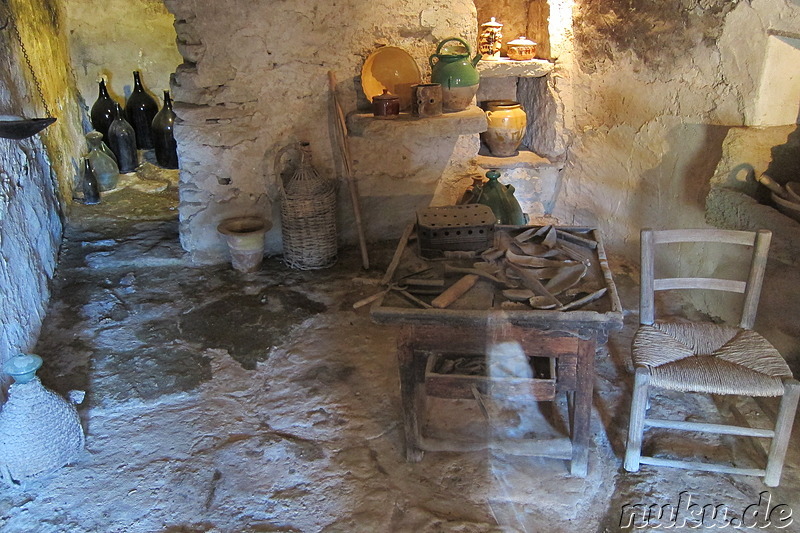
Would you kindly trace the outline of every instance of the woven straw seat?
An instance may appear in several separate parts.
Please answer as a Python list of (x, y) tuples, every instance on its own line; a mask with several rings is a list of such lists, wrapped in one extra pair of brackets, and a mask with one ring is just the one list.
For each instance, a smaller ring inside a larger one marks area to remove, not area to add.
[[(752, 330), (763, 280), (771, 234), (767, 231), (752, 232), (721, 230), (642, 230), (641, 247), (640, 326), (633, 339), (631, 354), (636, 370), (624, 467), (629, 471), (638, 471), (641, 464), (764, 477), (765, 485), (778, 486), (800, 393), (800, 387), (780, 353), (762, 336)], [(764, 469), (734, 467), (726, 464), (705, 463), (641, 455), (644, 431), (648, 426), (671, 430), (722, 434), (771, 439)], [(648, 418), (647, 413), (652, 387), (681, 392), (759, 397), (781, 397), (774, 429), (751, 428), (743, 415), (731, 407), (737, 425), (695, 422), (692, 415), (685, 420)], [(698, 277), (655, 277), (656, 251), (660, 246), (674, 243), (708, 243), (732, 245), (749, 248), (749, 267), (742, 280)], [(725, 291), (743, 295), (740, 321), (737, 326), (684, 320), (656, 320), (654, 292), (676, 289)]]
[(762, 336), (751, 330), (709, 323), (682, 323), (657, 321), (652, 325), (642, 325), (633, 339), (632, 357), (635, 364), (646, 366), (650, 369), (650, 386), (685, 392), (701, 392), (719, 394), (739, 394), (753, 396), (781, 396), (784, 391), (783, 378), (792, 378), (790, 369), (778, 351)]

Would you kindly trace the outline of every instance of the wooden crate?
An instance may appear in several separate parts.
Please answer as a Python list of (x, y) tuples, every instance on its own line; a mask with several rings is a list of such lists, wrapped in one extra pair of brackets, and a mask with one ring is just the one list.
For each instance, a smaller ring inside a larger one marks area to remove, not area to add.
[(545, 377), (535, 377), (531, 358), (527, 358), (532, 377), (495, 376), (472, 374), (446, 373), (439, 373), (435, 370), (443, 359), (470, 358), (486, 360), (483, 354), (457, 354), (440, 352), (428, 355), (425, 373), (425, 391), (426, 395), (439, 398), (462, 399), (473, 399), (476, 391), (483, 395), (495, 398), (523, 397), (532, 401), (552, 401), (555, 397), (557, 384), (555, 358), (539, 358), (547, 360)]

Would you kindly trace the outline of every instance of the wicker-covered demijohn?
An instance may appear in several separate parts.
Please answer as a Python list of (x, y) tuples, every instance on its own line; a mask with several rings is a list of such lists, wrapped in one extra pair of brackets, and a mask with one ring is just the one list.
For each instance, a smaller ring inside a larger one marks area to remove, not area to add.
[[(275, 170), (280, 188), (281, 208), (281, 221), (283, 241), (283, 259), (290, 267), (302, 270), (320, 269), (332, 266), (337, 261), (338, 238), (336, 222), (336, 181), (320, 177), (312, 165), (310, 147), (308, 143), (297, 143), (281, 149), (275, 157)], [(282, 178), (280, 164), (283, 154), (293, 150), (297, 151), (301, 157), (297, 170), (288, 178)]]
[[(84, 448), (85, 439), (79, 416), (74, 405), (57, 394), (44, 387), (34, 374), (42, 360), (33, 354), (21, 354), (12, 358), (4, 364), (4, 370), (15, 378), (16, 382), (10, 387), (8, 400), (0, 413), (0, 479), (7, 483), (18, 483), (45, 476), (76, 460)], [(28, 365), (29, 371), (22, 374), (13, 374), (7, 369), (17, 363)]]

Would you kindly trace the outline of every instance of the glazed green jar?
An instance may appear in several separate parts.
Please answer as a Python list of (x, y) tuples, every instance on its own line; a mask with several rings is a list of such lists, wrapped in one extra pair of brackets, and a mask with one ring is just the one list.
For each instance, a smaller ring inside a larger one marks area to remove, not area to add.
[(490, 170), (485, 174), (489, 181), (483, 184), (475, 202), (490, 207), (497, 218), (497, 223), (508, 225), (524, 225), (527, 223), (525, 215), (514, 195), (515, 188), (511, 185), (503, 185), (498, 180), (500, 173), (495, 170)]
[[(457, 37), (450, 37), (440, 42), (435, 53), (428, 58), (432, 70), (431, 75), (431, 83), (438, 83), (442, 86), (443, 106), (445, 111), (458, 111), (466, 109), (471, 103), (478, 89), (480, 76), (476, 66), (481, 57), (481, 53), (476, 55), (470, 60), (471, 51), (469, 46), (464, 40)], [(445, 45), (451, 42), (459, 42), (467, 53), (458, 53), (450, 49), (445, 49)]]

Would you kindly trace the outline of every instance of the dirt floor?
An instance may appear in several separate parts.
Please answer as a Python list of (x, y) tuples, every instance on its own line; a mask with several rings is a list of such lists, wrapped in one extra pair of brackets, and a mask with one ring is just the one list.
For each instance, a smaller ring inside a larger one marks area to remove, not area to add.
[[(306, 272), (292, 270), (270, 257), (255, 274), (240, 274), (227, 265), (189, 266), (178, 242), (175, 180), (164, 191), (143, 171), (139, 191), (131, 187), (105, 197), (100, 206), (75, 206), (68, 227), (50, 307), (36, 351), (46, 361), (39, 375), (45, 385), (62, 394), (77, 388), (88, 394), (79, 409), (87, 435), (86, 450), (80, 460), (45, 479), (0, 489), (0, 528), (4, 533), (107, 532), (597, 532), (671, 527), (679, 532), (713, 527), (710, 511), (700, 523), (701, 509), (724, 505), (728, 519), (746, 517), (766, 530), (800, 531), (800, 423), (796, 426), (780, 488), (768, 489), (756, 478), (645, 467), (633, 475), (621, 469), (632, 384), (628, 348), (637, 320), (636, 269), (611, 255), (610, 261), (626, 312), (624, 330), (613, 334), (608, 345), (598, 352), (589, 472), (585, 479), (571, 477), (566, 461), (505, 455), (493, 452), (427, 453), (420, 463), (405, 462), (393, 328), (372, 323), (367, 307), (354, 311), (351, 304), (377, 290), (356, 278), (380, 278), (392, 255), (394, 241), (370, 246), (375, 268), (363, 272), (357, 249), (343, 249), (338, 263), (330, 269)], [(668, 441), (690, 457), (752, 465), (757, 455), (749, 443), (723, 436), (697, 441), (654, 431), (655, 440)], [(797, 310), (782, 284), (768, 282), (762, 312), (781, 344), (797, 357)], [(432, 401), (430, 431), (458, 431), (491, 435), (474, 401)], [(553, 407), (533, 403), (503, 410), (494, 421), (523, 433), (563, 428), (564, 400)], [(664, 394), (654, 400), (653, 409), (680, 417), (695, 409), (715, 419), (727, 410), (719, 400)], [(688, 519), (683, 529), (666, 517), (645, 522), (633, 510), (672, 505), (678, 521)], [(794, 269), (771, 264), (771, 278), (798, 281)], [(786, 520), (787, 507), (798, 516)]]

